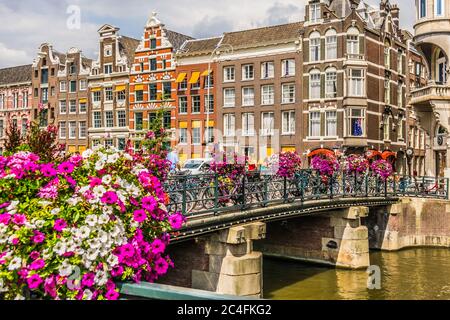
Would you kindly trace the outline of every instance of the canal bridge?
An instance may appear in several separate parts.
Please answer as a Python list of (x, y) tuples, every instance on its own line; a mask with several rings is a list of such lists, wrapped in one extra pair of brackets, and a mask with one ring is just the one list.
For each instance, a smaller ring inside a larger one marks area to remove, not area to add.
[(362, 176), (341, 172), (327, 178), (312, 170), (303, 170), (290, 177), (278, 177), (256, 173), (231, 178), (212, 174), (193, 176), (173, 176), (168, 179), (165, 187), (170, 199), (168, 210), (186, 215), (186, 225), (178, 232), (173, 234), (169, 252), (176, 265), (160, 283), (230, 295), (255, 298), (261, 297), (263, 289), (262, 264), (263, 256), (305, 261), (352, 269), (366, 268), (370, 266), (369, 249), (397, 250), (404, 247), (425, 245), (450, 246), (450, 217), (449, 181), (445, 178), (395, 176), (385, 180), (369, 175)]

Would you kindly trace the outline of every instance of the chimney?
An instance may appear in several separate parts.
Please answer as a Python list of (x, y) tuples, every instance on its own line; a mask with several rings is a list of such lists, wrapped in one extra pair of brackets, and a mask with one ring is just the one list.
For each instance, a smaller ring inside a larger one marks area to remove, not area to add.
[(398, 27), (399, 27), (399, 16), (400, 10), (397, 4), (392, 4), (391, 7), (391, 14), (393, 21), (394, 24)]

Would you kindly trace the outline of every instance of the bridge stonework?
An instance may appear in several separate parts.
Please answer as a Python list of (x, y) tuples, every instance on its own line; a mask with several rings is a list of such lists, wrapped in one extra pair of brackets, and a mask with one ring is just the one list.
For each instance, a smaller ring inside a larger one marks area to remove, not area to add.
[(369, 252), (368, 229), (361, 224), (361, 219), (367, 216), (370, 208), (364, 207), (353, 207), (342, 210), (335, 210), (316, 216), (303, 217), (294, 219), (269, 223), (267, 227), (268, 238), (255, 244), (256, 248), (266, 256), (271, 257), (326, 264), (338, 267), (353, 269), (367, 268), (370, 264), (369, 259)]
[(369, 230), (370, 248), (388, 251), (395, 251), (410, 247), (450, 247), (450, 201), (443, 200), (412, 198), (403, 198), (396, 204), (385, 207), (373, 207), (365, 223)]

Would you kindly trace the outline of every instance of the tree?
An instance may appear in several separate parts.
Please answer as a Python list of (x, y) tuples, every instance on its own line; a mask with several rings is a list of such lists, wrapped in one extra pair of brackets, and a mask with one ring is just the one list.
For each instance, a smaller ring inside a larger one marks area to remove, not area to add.
[(51, 162), (56, 160), (60, 160), (64, 158), (63, 153), (65, 149), (64, 145), (59, 144), (58, 139), (58, 128), (53, 125), (49, 125), (46, 129), (41, 129), (39, 123), (33, 120), (30, 124), (29, 131), (26, 140), (26, 144), (29, 150), (30, 151), (40, 156), (41, 160), (45, 162)]
[(5, 147), (6, 151), (11, 153), (15, 153), (20, 146), (21, 146), (23, 141), (22, 140), (23, 138), (21, 133), (18, 127), (16, 122), (10, 122), (9, 125), (6, 130), (6, 136)]

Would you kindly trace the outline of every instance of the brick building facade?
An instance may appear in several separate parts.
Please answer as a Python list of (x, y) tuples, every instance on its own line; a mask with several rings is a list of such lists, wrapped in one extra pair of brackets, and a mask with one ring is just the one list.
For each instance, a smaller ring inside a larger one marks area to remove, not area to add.
[(14, 124), (22, 133), (24, 135), (26, 134), (28, 123), (31, 119), (32, 95), (31, 77), (32, 65), (25, 65), (16, 67), (0, 69), (0, 154), (2, 154), (5, 149), (5, 145), (6, 131), (9, 126)]

